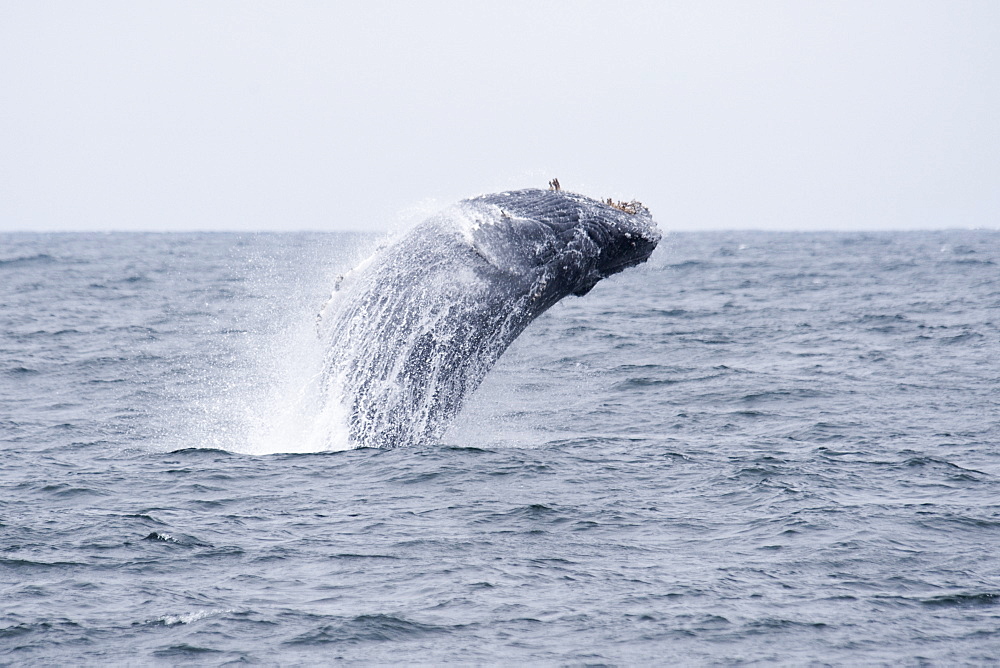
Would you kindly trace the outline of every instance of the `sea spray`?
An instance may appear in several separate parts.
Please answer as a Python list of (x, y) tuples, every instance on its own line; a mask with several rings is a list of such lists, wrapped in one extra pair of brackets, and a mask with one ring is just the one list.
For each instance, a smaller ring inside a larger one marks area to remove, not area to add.
[[(274, 235), (251, 235), (232, 248), (231, 273), (213, 303), (205, 304), (217, 313), (211, 325), (191, 334), (200, 339), (200, 349), (213, 361), (207, 366), (179, 370), (191, 377), (184, 396), (177, 399), (177, 414), (160, 436), (164, 448), (205, 447), (255, 455), (314, 452), (349, 448), (341, 402), (330, 401), (323, 391), (325, 348), (316, 333), (315, 316), (337, 277), (370, 253), (379, 241), (374, 234), (307, 235), (299, 245), (289, 247), (276, 243)], [(231, 296), (237, 297), (243, 308), (230, 311)]]

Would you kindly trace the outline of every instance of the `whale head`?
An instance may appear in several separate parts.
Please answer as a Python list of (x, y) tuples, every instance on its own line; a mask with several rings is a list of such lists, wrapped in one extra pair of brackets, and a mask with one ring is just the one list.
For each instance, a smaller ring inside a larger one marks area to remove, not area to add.
[(648, 209), (637, 202), (625, 203), (614, 203), (610, 201), (598, 203), (587, 214), (582, 223), (597, 252), (592, 271), (585, 279), (581, 291), (573, 291), (576, 295), (585, 294), (599, 280), (646, 261), (655, 249), (661, 238), (661, 234)]
[(648, 210), (639, 203), (624, 204), (598, 201), (578, 194), (562, 191), (533, 189), (492, 194), (466, 200), (472, 211), (471, 238), (475, 251), (497, 268), (530, 277), (540, 284), (538, 306), (543, 310), (568, 294), (583, 295), (590, 291), (601, 279), (646, 261), (662, 237)]

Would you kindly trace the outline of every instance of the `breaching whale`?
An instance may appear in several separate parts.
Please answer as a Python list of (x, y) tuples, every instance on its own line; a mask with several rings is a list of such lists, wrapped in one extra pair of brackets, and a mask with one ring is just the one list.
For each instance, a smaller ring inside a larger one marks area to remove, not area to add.
[(326, 389), (328, 400), (342, 401), (353, 446), (392, 447), (424, 443), (439, 438), (470, 392), (476, 388), (504, 351), (530, 322), (565, 296), (586, 294), (601, 279), (647, 260), (661, 236), (648, 210), (640, 204), (603, 202), (566, 191), (530, 189), (484, 195), (464, 200), (421, 223), (344, 276), (320, 316), (320, 333), (326, 340)]

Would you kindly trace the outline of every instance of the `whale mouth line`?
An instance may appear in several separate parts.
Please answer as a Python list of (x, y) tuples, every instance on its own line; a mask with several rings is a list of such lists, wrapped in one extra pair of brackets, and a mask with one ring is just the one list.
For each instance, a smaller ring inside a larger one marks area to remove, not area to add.
[(623, 271), (644, 262), (646, 258), (644, 257), (640, 259), (628, 260), (608, 265), (601, 273), (601, 278), (605, 278)]

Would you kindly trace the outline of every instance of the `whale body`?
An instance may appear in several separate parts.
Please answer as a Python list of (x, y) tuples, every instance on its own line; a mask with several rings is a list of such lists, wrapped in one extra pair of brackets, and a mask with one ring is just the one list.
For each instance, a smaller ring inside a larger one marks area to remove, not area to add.
[(638, 203), (610, 204), (565, 191), (531, 189), (483, 195), (462, 201), (419, 224), (393, 244), (381, 250), (345, 276), (320, 315), (320, 333), (326, 340), (326, 393), (344, 405), (351, 444), (362, 447), (393, 447), (426, 443), (439, 438), (464, 402), (512, 341), (540, 314), (567, 295), (584, 295), (602, 278), (647, 260), (661, 236), (647, 209)]

